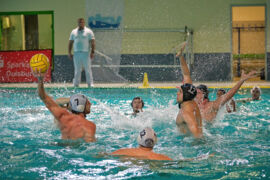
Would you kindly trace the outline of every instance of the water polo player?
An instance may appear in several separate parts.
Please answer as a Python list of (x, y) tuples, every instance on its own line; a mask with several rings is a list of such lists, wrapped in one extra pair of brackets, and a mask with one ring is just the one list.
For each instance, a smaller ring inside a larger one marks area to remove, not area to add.
[(38, 80), (38, 94), (40, 98), (44, 103), (48, 109), (53, 115), (58, 122), (58, 126), (60, 130), (62, 135), (62, 139), (69, 139), (71, 140), (82, 139), (86, 142), (92, 142), (96, 141), (95, 136), (96, 129), (96, 125), (92, 122), (85, 119), (85, 115), (90, 113), (91, 102), (83, 95), (77, 94), (71, 96), (69, 102), (71, 113), (65, 108), (60, 107), (46, 92), (44, 88), (43, 80), (46, 72), (42, 73), (36, 69), (33, 70), (33, 74)]
[(197, 93), (196, 88), (192, 83), (189, 70), (187, 65), (183, 56), (183, 53), (186, 43), (184, 43), (181, 49), (177, 54), (176, 56), (180, 58), (181, 71), (183, 75), (183, 82), (184, 84), (182, 86), (178, 87), (179, 90), (177, 94), (177, 102), (181, 105), (181, 109), (180, 107), (176, 120), (176, 123), (178, 127), (180, 132), (186, 134), (191, 133), (194, 137), (198, 138), (202, 137), (202, 121), (200, 112), (198, 106), (194, 100), (194, 97), (195, 99)]
[(195, 100), (199, 107), (203, 120), (205, 120), (207, 122), (213, 122), (216, 117), (218, 112), (221, 107), (225, 104), (234, 96), (245, 81), (249, 79), (257, 76), (256, 73), (256, 71), (252, 71), (247, 74), (246, 75), (244, 71), (242, 71), (241, 77), (239, 81), (225, 94), (219, 97), (214, 101), (210, 101), (208, 97), (209, 91), (208, 93), (208, 89), (206, 85), (199, 85), (197, 88), (197, 95), (195, 99)]
[(148, 127), (146, 127), (140, 132), (137, 138), (137, 141), (139, 145), (139, 147), (135, 148), (126, 148), (117, 150), (111, 153), (111, 155), (117, 156), (132, 157), (140, 159), (157, 160), (172, 160), (171, 158), (165, 155), (153, 152), (153, 149), (155, 145), (157, 142), (157, 138), (156, 134), (152, 128)]
[(142, 108), (144, 107), (144, 101), (140, 98), (142, 97), (134, 97), (131, 103), (131, 106), (133, 110), (133, 115), (135, 115), (140, 112), (143, 112)]

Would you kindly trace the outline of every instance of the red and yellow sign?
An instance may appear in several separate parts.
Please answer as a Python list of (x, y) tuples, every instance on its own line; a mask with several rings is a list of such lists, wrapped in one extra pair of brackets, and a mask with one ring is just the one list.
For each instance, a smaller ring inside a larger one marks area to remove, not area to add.
[(52, 50), (35, 50), (33, 51), (5, 51), (0, 52), (0, 83), (19, 82), (35, 82), (36, 80), (31, 71), (29, 63), (31, 57), (38, 53), (42, 53), (46, 55), (48, 57), (50, 64), (50, 66), (44, 80), (47, 81), (45, 82), (51, 81), (51, 70), (52, 54)]

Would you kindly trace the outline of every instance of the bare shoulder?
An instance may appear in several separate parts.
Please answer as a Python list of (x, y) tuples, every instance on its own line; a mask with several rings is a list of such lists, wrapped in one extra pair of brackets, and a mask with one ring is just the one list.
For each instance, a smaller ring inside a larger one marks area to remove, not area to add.
[(194, 110), (198, 109), (198, 106), (196, 102), (195, 101), (191, 101), (186, 105), (186, 109), (184, 110), (194, 112)]
[(96, 127), (95, 123), (86, 119), (84, 119), (84, 120), (86, 127), (93, 129), (91, 130), (96, 130)]
[(126, 148), (124, 149), (119, 149), (111, 153), (113, 155), (129, 155), (131, 151), (132, 152), (136, 150), (133, 148)]
[(150, 159), (157, 160), (173, 160), (171, 158), (165, 155), (156, 153), (153, 152)]

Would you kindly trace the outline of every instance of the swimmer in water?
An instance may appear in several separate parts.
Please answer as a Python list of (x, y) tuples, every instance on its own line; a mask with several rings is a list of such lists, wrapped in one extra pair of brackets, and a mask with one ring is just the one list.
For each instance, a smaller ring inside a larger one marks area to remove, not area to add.
[(210, 101), (208, 97), (209, 92), (207, 86), (202, 84), (198, 86), (197, 87), (197, 95), (195, 99), (200, 109), (201, 114), (203, 119), (207, 122), (213, 122), (220, 108), (230, 100), (235, 94), (245, 81), (251, 78), (256, 77), (256, 71), (252, 71), (247, 74), (246, 75), (244, 71), (242, 71), (241, 79), (225, 94), (221, 96), (214, 101)]
[(244, 103), (252, 101), (261, 100), (261, 91), (260, 87), (256, 86), (254, 86), (250, 91), (252, 97), (248, 98), (245, 98), (237, 100), (237, 102), (241, 102)]
[[(33, 70), (33, 74), (38, 80), (38, 93), (40, 98), (44, 103), (49, 110), (53, 115), (57, 121), (60, 130), (62, 135), (62, 139), (69, 139), (71, 140), (82, 139), (86, 142), (92, 142), (96, 141), (95, 135), (96, 129), (96, 125), (92, 122), (85, 119), (86, 115), (90, 113), (91, 104), (89, 100), (83, 95), (79, 94), (72, 95), (69, 99), (68, 107), (64, 108), (60, 107), (45, 91), (43, 81), (44, 77), (46, 73), (40, 73), (37, 69)], [(67, 110), (69, 107), (70, 111)]]
[[(236, 104), (234, 99), (233, 98), (227, 103), (226, 104), (226, 109), (228, 113), (235, 112), (236, 112)], [(223, 95), (227, 93), (226, 92), (224, 89), (218, 89), (217, 94), (216, 92), (217, 98), (218, 98)]]
[(183, 75), (183, 85), (177, 88), (179, 89), (179, 90), (177, 94), (177, 101), (179, 104), (180, 108), (176, 119), (176, 123), (181, 133), (186, 134), (189, 132), (191, 132), (195, 138), (200, 138), (203, 136), (202, 131), (202, 120), (199, 108), (194, 99), (195, 98), (197, 93), (196, 88), (192, 83), (192, 82), (189, 70), (187, 65), (183, 56), (183, 52), (186, 45), (186, 43), (185, 43), (175, 57), (179, 57), (181, 66), (181, 70)]
[(144, 101), (139, 97), (134, 97), (131, 103), (131, 108), (132, 106), (133, 111), (132, 115), (136, 115), (138, 113), (143, 112), (142, 108), (144, 107)]
[(172, 160), (171, 158), (165, 155), (153, 152), (154, 145), (157, 143), (157, 138), (156, 134), (152, 128), (148, 127), (146, 127), (146, 128), (142, 130), (138, 136), (137, 141), (139, 145), (139, 147), (135, 148), (126, 148), (117, 150), (111, 153), (110, 154), (110, 155), (127, 157), (131, 157), (139, 159), (158, 160)]

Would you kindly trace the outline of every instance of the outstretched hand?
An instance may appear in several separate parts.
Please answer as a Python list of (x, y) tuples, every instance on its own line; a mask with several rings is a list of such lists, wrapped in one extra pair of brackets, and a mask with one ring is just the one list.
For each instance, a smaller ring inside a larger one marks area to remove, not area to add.
[(242, 70), (241, 79), (242, 80), (244, 81), (248, 79), (256, 77), (258, 73), (255, 71), (254, 70), (250, 72), (247, 74), (245, 74), (244, 70)]
[(47, 71), (43, 73), (42, 73), (40, 69), (36, 68), (34, 69), (32, 69), (32, 74), (39, 80), (43, 80), (43, 79), (45, 76), (47, 72)]
[(180, 57), (182, 54), (184, 50), (187, 43), (188, 42), (184, 42), (180, 50), (176, 55), (176, 57)]

